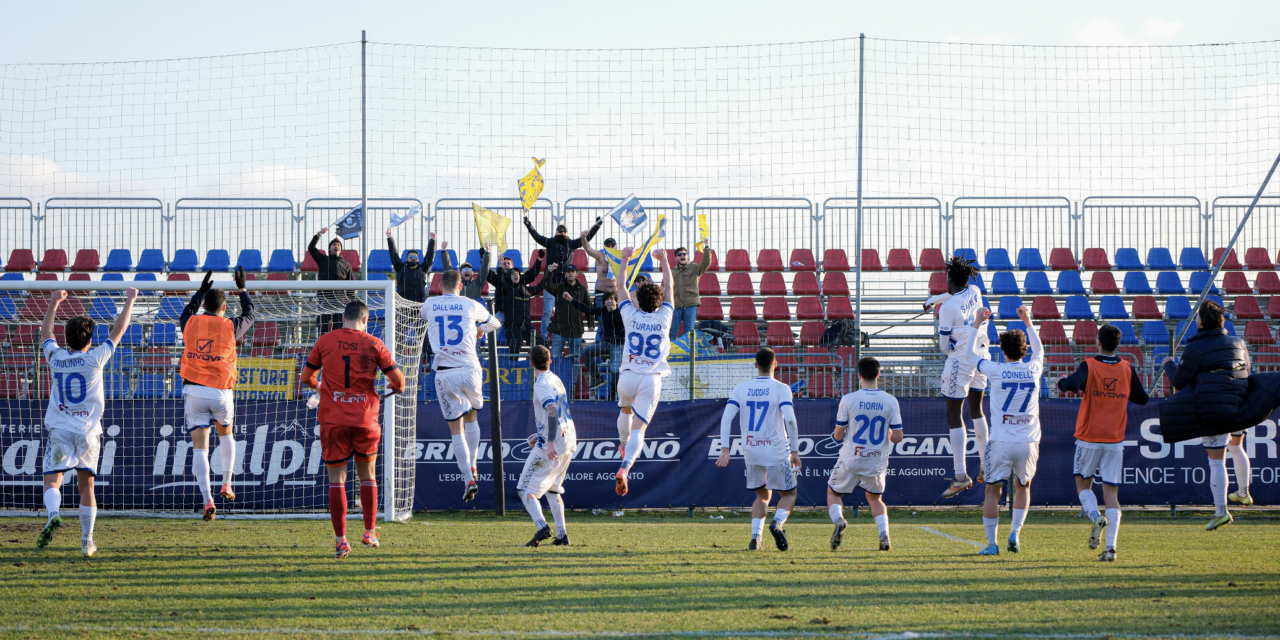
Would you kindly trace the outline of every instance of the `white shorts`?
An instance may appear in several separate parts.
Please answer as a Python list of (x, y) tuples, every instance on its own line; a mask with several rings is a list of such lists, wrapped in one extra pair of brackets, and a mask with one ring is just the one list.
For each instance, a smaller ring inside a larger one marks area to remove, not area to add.
[(795, 489), (798, 483), (796, 475), (789, 462), (781, 464), (765, 466), (746, 464), (746, 486), (749, 491), (754, 491), (761, 488), (765, 488), (770, 490), (787, 491)]
[(53, 428), (48, 430), (48, 436), (45, 448), (44, 465), (43, 473), (47, 474), (75, 470), (83, 470), (95, 475), (98, 467), (101, 444), (101, 432), (87, 434), (61, 429)]
[(624, 371), (620, 373), (618, 385), (619, 407), (632, 407), (634, 412), (646, 425), (650, 423), (657, 407), (662, 387), (662, 379), (659, 375), (641, 374), (630, 371)]
[(188, 431), (198, 428), (208, 428), (215, 421), (224, 426), (231, 426), (234, 416), (234, 396), (232, 390), (219, 390), (221, 397), (217, 399), (207, 398), (189, 394), (184, 392), (185, 416), (186, 425)]
[(1201, 438), (1201, 444), (1205, 449), (1224, 448), (1228, 446), (1231, 437), (1236, 436), (1242, 436), (1246, 433), (1243, 431), (1227, 434), (1222, 434)]
[(541, 448), (534, 448), (526, 460), (516, 489), (520, 495), (531, 493), (540, 500), (547, 492), (564, 494), (563, 482), (568, 470), (576, 443), (570, 440), (567, 444), (570, 454), (560, 453), (555, 460), (548, 459), (546, 451)]
[(858, 473), (843, 460), (837, 460), (828, 482), (829, 488), (838, 495), (847, 495), (860, 488), (869, 493), (879, 495), (884, 493), (887, 470), (874, 475), (862, 474)]
[(1075, 453), (1073, 474), (1085, 479), (1098, 478), (1105, 484), (1116, 485), (1121, 484), (1123, 465), (1123, 443), (1094, 443), (1077, 440)]
[(463, 369), (459, 368), (435, 372), (435, 388), (444, 418), (448, 421), (460, 419), (471, 410), (480, 410), (483, 406), (483, 395), (482, 388), (483, 382), (482, 371), (478, 369)]
[(1019, 443), (988, 441), (985, 451), (985, 480), (987, 484), (994, 484), (1006, 481), (1012, 473), (1020, 484), (1029, 484), (1035, 475), (1039, 446), (1039, 442)]
[(959, 400), (966, 398), (970, 390), (979, 391), (985, 391), (987, 384), (987, 380), (985, 375), (977, 371), (976, 364), (980, 357), (975, 354), (971, 356), (955, 355), (948, 356), (944, 364), (941, 380), (941, 395), (946, 398)]

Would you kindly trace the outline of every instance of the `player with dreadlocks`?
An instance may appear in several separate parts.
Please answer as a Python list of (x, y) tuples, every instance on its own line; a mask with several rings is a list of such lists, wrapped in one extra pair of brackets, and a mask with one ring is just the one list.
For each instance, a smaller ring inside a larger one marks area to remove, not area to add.
[(947, 263), (947, 293), (930, 298), (924, 305), (926, 312), (935, 304), (942, 303), (938, 313), (939, 345), (941, 352), (947, 356), (941, 379), (941, 394), (945, 399), (950, 445), (952, 450), (955, 476), (943, 494), (942, 498), (951, 498), (970, 488), (974, 482), (968, 477), (965, 456), (967, 436), (962, 417), (962, 409), (967, 398), (977, 441), (980, 465), (978, 481), (983, 482), (984, 449), (988, 438), (988, 427), (982, 408), (982, 400), (986, 385), (986, 377), (975, 369), (977, 361), (989, 347), (989, 338), (985, 333), (977, 337), (972, 350), (966, 349), (970, 336), (975, 330), (976, 313), (983, 303), (980, 289), (969, 281), (979, 273), (971, 261), (957, 255)]

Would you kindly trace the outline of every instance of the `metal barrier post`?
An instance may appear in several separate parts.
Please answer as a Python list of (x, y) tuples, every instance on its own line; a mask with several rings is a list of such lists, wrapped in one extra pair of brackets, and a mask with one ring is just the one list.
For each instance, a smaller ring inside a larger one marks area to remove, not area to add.
[[(490, 363), (489, 371), (490, 387), (491, 455), (493, 459), (493, 485), (495, 493), (494, 511), (497, 516), (505, 516), (505, 479), (503, 463), (500, 383), (498, 373), (497, 342), (497, 332), (490, 333), (487, 340)], [(493, 300), (489, 298), (486, 302), (487, 309), (492, 315), (493, 309)]]
[(862, 310), (861, 306), (862, 290), (862, 224), (863, 190), (862, 181), (863, 159), (863, 138), (864, 56), (865, 34), (859, 34), (859, 74), (858, 91), (857, 174), (856, 180), (857, 202), (857, 212), (855, 240), (855, 302), (854, 306), (855, 340), (855, 363), (860, 360), (862, 347), (861, 332)]

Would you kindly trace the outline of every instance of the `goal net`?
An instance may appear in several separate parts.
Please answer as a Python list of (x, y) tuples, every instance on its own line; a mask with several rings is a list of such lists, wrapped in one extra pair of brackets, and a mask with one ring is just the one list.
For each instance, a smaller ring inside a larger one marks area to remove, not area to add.
[[(8, 343), (0, 368), (0, 424), (1, 484), (0, 510), (15, 514), (41, 510), (44, 447), (47, 439), (43, 423), (53, 381), (40, 352), (38, 335), (52, 289), (67, 289), (70, 297), (58, 308), (55, 335), (62, 345), (66, 319), (83, 314), (95, 320), (94, 345), (104, 340), (122, 304), (126, 286), (144, 286), (135, 303), (131, 323), (104, 372), (105, 407), (96, 484), (100, 512), (194, 516), (203, 503), (192, 469), (193, 453), (185, 422), (179, 360), (184, 348), (178, 321), (198, 282), (5, 282), (0, 283), (0, 330)], [(233, 431), (237, 444), (233, 468), (234, 502), (217, 499), (219, 517), (297, 517), (328, 512), (328, 481), (322, 459), (316, 410), (306, 406), (312, 392), (302, 384), (302, 368), (322, 329), (341, 326), (341, 314), (348, 299), (365, 299), (372, 313), (367, 331), (383, 340), (406, 376), (406, 391), (383, 399), (381, 421), (383, 437), (376, 465), (382, 500), (378, 510), (389, 520), (409, 518), (413, 504), (418, 372), (425, 332), (419, 304), (396, 295), (393, 281), (344, 282), (274, 281), (248, 283), (256, 322), (237, 348), (238, 364)], [(211, 430), (209, 458), (211, 482), (215, 495), (224, 478), (218, 438)], [(223, 279), (215, 285), (228, 290), (227, 317), (243, 313), (233, 283)], [(74, 473), (64, 474), (63, 508), (79, 504)], [(359, 483), (351, 471), (347, 483), (352, 513), (360, 513)], [(386, 393), (386, 378), (378, 373), (378, 393)]]

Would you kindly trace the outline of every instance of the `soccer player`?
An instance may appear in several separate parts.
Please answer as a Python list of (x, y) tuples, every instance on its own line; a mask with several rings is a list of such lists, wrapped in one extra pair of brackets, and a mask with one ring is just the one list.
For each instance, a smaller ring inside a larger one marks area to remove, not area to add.
[[(232, 485), (236, 447), (232, 426), (234, 415), (233, 387), (237, 378), (237, 341), (245, 336), (254, 323), (254, 306), (245, 289), (245, 272), (238, 266), (235, 277), (242, 315), (233, 320), (226, 318), (226, 293), (212, 288), (213, 271), (207, 272), (201, 287), (195, 292), (179, 318), (179, 326), (184, 336), (184, 349), (180, 365), (180, 374), (182, 378), (186, 426), (191, 435), (193, 451), (192, 471), (204, 501), (203, 520), (208, 521), (215, 519), (216, 507), (212, 498), (209, 471), (209, 428), (215, 427), (219, 436), (223, 481), (219, 495), (226, 501), (235, 501)], [(202, 305), (206, 313), (196, 316)]]
[(1243, 443), (1246, 432), (1242, 431), (1230, 433), (1227, 450), (1233, 462), (1233, 471), (1237, 484), (1237, 491), (1228, 495), (1228, 502), (1244, 505), (1252, 505), (1254, 501), (1249, 492), (1251, 469), (1249, 457), (1243, 447)]
[[(983, 510), (983, 521), (989, 545), (979, 555), (998, 555), (1000, 551), (996, 541), (999, 519), (999, 502), (1005, 480), (1012, 474), (1016, 482), (1011, 531), (1006, 549), (1016, 554), (1020, 549), (1020, 532), (1026, 519), (1030, 503), (1030, 484), (1035, 473), (1041, 434), (1039, 415), (1038, 396), (1044, 361), (1043, 349), (1027, 308), (1024, 304), (1016, 312), (1026, 327), (1026, 333), (1013, 329), (1000, 335), (1000, 347), (1007, 362), (998, 365), (985, 358), (977, 361), (977, 369), (989, 379), (999, 382), (993, 386), (991, 405), (993, 412), (991, 437), (986, 447), (986, 486)], [(973, 332), (968, 336), (967, 349), (974, 349), (979, 335), (985, 335), (982, 326), (991, 314), (990, 309), (978, 308)], [(1021, 362), (1029, 352), (1030, 362)]]
[[(1060, 375), (1056, 383), (1060, 392), (1085, 392), (1077, 416), (1074, 474), (1081, 505), (1093, 525), (1088, 546), (1093, 550), (1099, 546), (1101, 534), (1105, 528), (1106, 545), (1099, 561), (1114, 561), (1121, 514), (1118, 492), (1123, 470), (1123, 443), (1127, 421), (1127, 403), (1146, 405), (1149, 399), (1136, 370), (1116, 355), (1122, 336), (1120, 330), (1113, 325), (1105, 325), (1099, 329), (1096, 341), (1100, 355), (1082, 362), (1072, 376)], [(1106, 516), (1099, 513), (1097, 500), (1092, 487), (1095, 478), (1102, 482)]]
[(352, 549), (346, 539), (347, 496), (346, 491), (347, 462), (354, 457), (356, 472), (361, 482), (361, 502), (365, 532), (361, 543), (376, 549), (381, 545), (375, 526), (378, 504), (378, 491), (374, 470), (381, 434), (379, 426), (380, 398), (374, 386), (378, 370), (386, 375), (389, 386), (397, 393), (404, 391), (405, 378), (382, 341), (367, 333), (369, 310), (364, 302), (356, 300), (346, 303), (343, 315), (343, 326), (322, 336), (313, 347), (306, 361), (303, 374), (304, 385), (317, 390), (322, 458), (328, 471), (330, 512), (336, 539), (336, 558), (346, 558)]
[(129, 287), (126, 291), (125, 303), (110, 330), (106, 341), (90, 350), (95, 324), (89, 317), (77, 316), (67, 320), (65, 331), (67, 348), (60, 348), (54, 338), (54, 326), (57, 308), (67, 297), (67, 292), (60, 290), (53, 294), (43, 320), (40, 333), (42, 349), (51, 373), (52, 386), (44, 422), (47, 437), (44, 460), (44, 503), (49, 518), (37, 539), (37, 547), (44, 548), (49, 545), (55, 532), (60, 526), (61, 487), (64, 472), (76, 469), (80, 497), (79, 514), (82, 535), (81, 550), (84, 557), (93, 557), (97, 549), (93, 536), (97, 508), (94, 492), (94, 478), (98, 467), (101, 435), (101, 419), (105, 405), (102, 373), (129, 324), (137, 290)]
[[(627, 495), (629, 470), (642, 450), (644, 431), (652, 419), (661, 394), (662, 378), (670, 375), (668, 360), (670, 345), (669, 333), (674, 314), (671, 266), (665, 251), (654, 250), (664, 276), (661, 287), (649, 282), (637, 285), (634, 293), (624, 286), (617, 287), (625, 297), (618, 307), (623, 319), (626, 341), (619, 377), (618, 391), (620, 411), (617, 424), (619, 433), (622, 464), (615, 476), (616, 492), (619, 496)], [(623, 250), (622, 265), (628, 264), (634, 252), (632, 248)]]
[(833, 439), (842, 443), (838, 458), (828, 482), (827, 497), (829, 513), (835, 528), (831, 540), (831, 550), (840, 548), (847, 523), (843, 517), (843, 497), (861, 487), (864, 491), (879, 533), (879, 550), (891, 551), (887, 509), (881, 497), (884, 492), (889, 457), (894, 445), (903, 439), (903, 426), (898, 402), (893, 396), (878, 389), (880, 363), (874, 357), (862, 357), (857, 364), (860, 389), (843, 397), (839, 405)]
[(478, 491), (475, 477), (480, 437), (478, 412), (483, 406), (482, 380), (483, 375), (476, 349), (477, 332), (490, 333), (503, 326), (481, 303), (459, 295), (462, 286), (460, 272), (448, 269), (442, 275), (441, 281), (443, 295), (431, 297), (422, 305), (421, 314), (428, 324), (427, 333), (434, 355), (432, 365), (435, 376), (435, 386), (441, 409), (450, 429), (455, 459), (464, 479), (463, 501), (473, 501)]
[[(976, 367), (976, 362), (989, 347), (989, 339), (985, 333), (977, 333), (974, 324), (975, 312), (983, 306), (980, 288), (968, 283), (978, 270), (965, 259), (957, 255), (947, 265), (947, 294), (936, 296), (925, 303), (924, 308), (928, 311), (936, 302), (943, 301), (939, 313), (939, 346), (946, 359), (941, 380), (941, 394), (945, 399), (950, 444), (952, 451), (955, 477), (941, 496), (949, 499), (972, 487), (973, 482), (968, 475), (965, 453), (967, 445), (967, 435), (962, 418), (962, 409), (967, 398), (977, 441), (980, 465), (978, 481), (982, 483), (985, 466), (985, 447), (988, 437), (988, 426), (982, 408), (982, 400), (987, 380)], [(978, 336), (973, 349), (965, 347), (971, 334)]]
[(565, 523), (565, 507), (561, 496), (564, 490), (563, 483), (576, 448), (576, 433), (569, 409), (567, 393), (561, 379), (550, 371), (551, 352), (543, 346), (533, 346), (530, 356), (535, 378), (534, 399), (535, 433), (528, 438), (532, 450), (525, 462), (517, 488), (519, 496), (537, 528), (535, 535), (525, 546), (538, 547), (541, 541), (552, 537), (552, 532), (543, 515), (540, 500), (547, 493), (556, 529), (553, 546), (566, 546), (570, 544)]
[(756, 356), (757, 378), (738, 384), (729, 397), (721, 421), (720, 453), (715, 465), (726, 468), (730, 459), (732, 427), (735, 416), (739, 416), (739, 431), (742, 438), (742, 450), (746, 468), (746, 489), (757, 493), (752, 508), (752, 529), (748, 550), (760, 550), (764, 523), (772, 491), (779, 491), (779, 502), (769, 529), (778, 550), (788, 550), (788, 544), (783, 527), (797, 499), (797, 472), (802, 467), (798, 451), (798, 427), (794, 412), (790, 387), (772, 378), (776, 369), (776, 357), (772, 349), (765, 347), (758, 350)]

